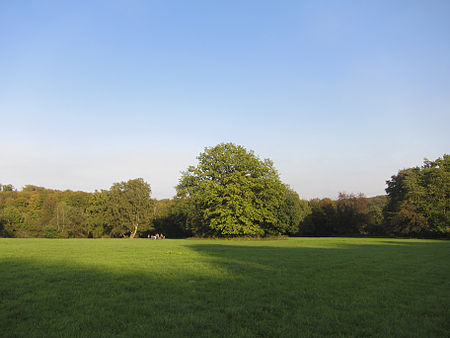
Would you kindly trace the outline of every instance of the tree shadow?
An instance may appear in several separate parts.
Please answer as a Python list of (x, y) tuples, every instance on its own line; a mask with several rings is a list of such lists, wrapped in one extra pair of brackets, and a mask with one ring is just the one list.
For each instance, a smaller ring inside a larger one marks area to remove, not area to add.
[(255, 245), (233, 244), (229, 245), (215, 244), (194, 244), (188, 246), (202, 255), (213, 265), (218, 266), (229, 274), (228, 288), (248, 290), (239, 296), (242, 303), (259, 304), (253, 311), (263, 313), (265, 308), (274, 306), (277, 318), (286, 323), (298, 323), (302, 328), (309, 327), (309, 331), (298, 331), (297, 334), (361, 336), (373, 335), (390, 336), (408, 336), (412, 335), (437, 336), (450, 332), (450, 325), (446, 319), (450, 314), (450, 294), (448, 290), (450, 274), (450, 243), (445, 241), (411, 242), (391, 240), (360, 244), (348, 243), (344, 239), (340, 245), (328, 248), (306, 247), (275, 247), (259, 243)]
[[(123, 336), (196, 336), (198, 331), (204, 331), (202, 336), (220, 335), (223, 331), (220, 323), (226, 320), (225, 314), (221, 314), (208, 300), (208, 290), (203, 290), (204, 283), (220, 284), (220, 279), (211, 279), (198, 278), (188, 273), (180, 273), (167, 277), (147, 272), (114, 272), (73, 264), (56, 264), (33, 260), (12, 259), (0, 263), (1, 280), (0, 285), (0, 328), (1, 336), (8, 337), (27, 336), (51, 337), (70, 336), (103, 336), (108, 337)], [(212, 316), (209, 311), (215, 312)]]

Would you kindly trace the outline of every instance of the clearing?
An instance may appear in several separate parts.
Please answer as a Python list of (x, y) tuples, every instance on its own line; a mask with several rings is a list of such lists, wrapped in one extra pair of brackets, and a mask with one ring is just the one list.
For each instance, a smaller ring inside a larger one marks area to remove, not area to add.
[(268, 336), (272, 337), (303, 336), (348, 336), (439, 337), (450, 336), (450, 241), (422, 240), (338, 238), (294, 238), (287, 240), (269, 241), (109, 239), (102, 240), (82, 239), (0, 239), (0, 336), (48, 336), (205, 336)]

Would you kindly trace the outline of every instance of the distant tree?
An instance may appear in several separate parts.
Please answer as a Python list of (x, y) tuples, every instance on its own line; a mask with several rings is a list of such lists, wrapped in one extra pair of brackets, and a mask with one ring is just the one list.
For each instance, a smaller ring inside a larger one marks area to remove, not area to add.
[(363, 233), (371, 235), (382, 235), (386, 234), (385, 224), (383, 211), (387, 203), (387, 195), (380, 195), (374, 197), (368, 198), (368, 225), (364, 230), (363, 228)]
[(251, 151), (247, 151), (244, 147), (230, 143), (223, 143), (207, 149), (198, 156), (199, 163), (196, 167), (192, 166), (183, 174), (177, 187), (178, 198), (188, 198), (194, 207), (190, 214), (191, 230), (196, 235), (229, 236), (261, 236), (279, 232), (278, 210), (285, 200), (285, 188), (281, 182), (278, 173), (269, 159), (261, 160)]
[(360, 234), (367, 228), (369, 221), (368, 199), (361, 193), (359, 195), (342, 193), (341, 191), (336, 202), (337, 212), (337, 218), (334, 233), (337, 234)]
[(96, 191), (90, 196), (89, 205), (87, 209), (87, 227), (88, 237), (100, 238), (101, 237), (110, 237), (113, 226), (114, 221), (112, 215), (110, 211), (110, 199), (108, 190), (103, 190), (99, 191)]
[(445, 235), (450, 236), (450, 155), (444, 155), (443, 157), (433, 161), (425, 159), (423, 166), (400, 170), (397, 175), (393, 175), (387, 183), (386, 191), (388, 195), (389, 199), (384, 211), (386, 220), (388, 225), (388, 231), (396, 234), (415, 235), (433, 235), (440, 236)]
[(13, 185), (11, 184), (7, 184), (3, 185), (0, 185), (1, 189), (1, 191), (7, 192), (8, 191), (15, 191), (15, 189)]
[(46, 189), (46, 188), (33, 185), (27, 185), (21, 190), (24, 192), (46, 192), (51, 191), (50, 189)]
[(150, 185), (141, 178), (130, 180), (126, 182), (114, 183), (109, 192), (109, 205), (115, 225), (112, 231), (113, 235), (129, 235), (130, 238), (134, 238), (139, 231), (147, 231), (150, 226), (152, 218), (154, 214), (154, 201), (150, 198), (151, 192)]
[(44, 199), (40, 212), (40, 217), (38, 222), (40, 227), (43, 228), (49, 225), (55, 226), (56, 217), (55, 217), (57, 209), (58, 201), (56, 196), (48, 196), (48, 197)]
[(151, 192), (150, 185), (141, 178), (130, 180), (126, 182), (114, 183), (109, 190), (96, 191), (91, 197), (87, 211), (87, 223), (89, 227), (89, 235), (93, 237), (123, 237), (128, 236), (133, 239), (138, 233), (145, 233), (149, 231), (151, 226), (151, 222), (154, 215), (154, 202), (150, 196)]
[(374, 197), (368, 198), (368, 207), (369, 219), (370, 219), (369, 223), (377, 225), (382, 224), (384, 220), (383, 211), (387, 203), (387, 196), (385, 195), (379, 195)]
[(23, 222), (23, 218), (21, 212), (16, 208), (12, 206), (8, 206), (5, 208), (0, 209), (0, 237), (16, 237), (16, 233), (20, 231), (20, 226)]
[(335, 234), (335, 230), (337, 219), (337, 210), (336, 203), (328, 197), (323, 199), (314, 199), (310, 200), (309, 204), (311, 209), (311, 212), (305, 219), (302, 223), (301, 230), (301, 235), (324, 236), (329, 236)]
[(279, 233), (283, 233), (291, 235), (295, 235), (299, 233), (300, 225), (307, 216), (311, 213), (311, 209), (308, 202), (309, 201), (301, 200), (298, 194), (288, 186), (285, 186), (285, 195), (284, 200), (279, 209), (278, 216), (278, 224), (277, 228)]
[(64, 201), (65, 205), (62, 206), (66, 209), (58, 211), (63, 214), (64, 223), (61, 236), (66, 237), (88, 237), (87, 218), (87, 210), (89, 206), (90, 194), (85, 192), (78, 191), (74, 192), (70, 191), (65, 191)]
[(192, 236), (191, 228), (192, 228), (190, 217), (194, 214), (194, 210), (195, 206), (191, 204), (189, 198), (175, 198), (171, 199), (168, 199), (157, 201), (156, 213), (153, 222), (155, 232), (162, 233), (169, 238), (180, 238)]

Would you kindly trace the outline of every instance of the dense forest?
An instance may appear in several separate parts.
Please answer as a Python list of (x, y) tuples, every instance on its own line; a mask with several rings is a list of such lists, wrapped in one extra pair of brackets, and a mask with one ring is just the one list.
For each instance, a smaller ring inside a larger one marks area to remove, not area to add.
[(282, 182), (271, 160), (260, 160), (253, 152), (232, 143), (224, 143), (208, 148), (198, 156), (198, 165), (189, 167), (180, 178), (175, 198), (159, 200), (152, 199), (150, 185), (141, 178), (113, 184), (109, 190), (102, 190), (91, 193), (70, 190), (62, 191), (29, 185), (19, 191), (9, 184), (0, 185), (0, 237), (93, 238), (147, 237), (151, 234), (162, 233), (171, 238), (194, 237), (262, 237), (283, 235), (294, 236), (342, 236), (347, 235), (429, 237), (450, 237), (450, 155), (431, 161), (426, 159), (421, 167), (402, 169), (387, 181), (386, 195), (368, 198), (362, 194), (352, 194), (340, 193), (336, 200), (328, 198), (307, 200), (300, 199), (299, 194)]

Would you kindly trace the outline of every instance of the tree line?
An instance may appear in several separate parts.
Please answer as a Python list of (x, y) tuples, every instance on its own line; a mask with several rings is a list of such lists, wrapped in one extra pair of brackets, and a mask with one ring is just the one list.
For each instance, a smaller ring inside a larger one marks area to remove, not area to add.
[(206, 149), (198, 157), (198, 164), (190, 167), (183, 173), (176, 188), (177, 194), (171, 199), (156, 200), (152, 198), (150, 185), (141, 178), (113, 184), (109, 190), (102, 190), (91, 193), (70, 190), (62, 191), (28, 185), (18, 192), (11, 184), (0, 185), (0, 237), (89, 238), (147, 237), (151, 234), (162, 233), (170, 238), (197, 237), (261, 237), (285, 235), (298, 236), (388, 235), (416, 237), (450, 237), (450, 156), (446, 155), (433, 161), (425, 160), (423, 166), (400, 170), (387, 181), (386, 195), (369, 198), (361, 194), (340, 193), (336, 200), (328, 198), (307, 200), (301, 199), (298, 193), (282, 182), (272, 162), (268, 159), (262, 160), (251, 151), (232, 143), (224, 143)]

